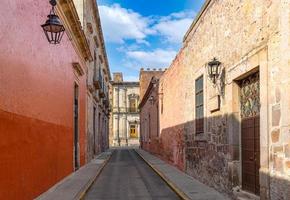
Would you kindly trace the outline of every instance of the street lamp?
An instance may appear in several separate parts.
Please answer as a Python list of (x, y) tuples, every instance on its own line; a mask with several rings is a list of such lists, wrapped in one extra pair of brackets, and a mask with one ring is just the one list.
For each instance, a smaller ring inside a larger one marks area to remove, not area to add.
[(208, 74), (210, 79), (212, 80), (213, 84), (216, 84), (216, 81), (219, 76), (221, 72), (220, 73), (221, 67), (220, 68), (221, 62), (219, 61), (215, 58), (213, 58), (213, 60), (208, 63)]
[(52, 8), (49, 15), (47, 16), (48, 18), (45, 24), (41, 25), (49, 43), (52, 44), (59, 44), (64, 34), (65, 29), (61, 22), (59, 17), (55, 13), (55, 7), (57, 3), (56, 0), (50, 0), (50, 4), (52, 5)]

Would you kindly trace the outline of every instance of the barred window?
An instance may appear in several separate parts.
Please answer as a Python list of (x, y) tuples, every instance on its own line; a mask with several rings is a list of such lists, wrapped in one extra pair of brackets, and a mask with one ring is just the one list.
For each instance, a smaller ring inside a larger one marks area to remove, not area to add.
[(203, 76), (202, 76), (197, 79), (196, 78), (195, 85), (195, 108), (196, 130), (196, 134), (200, 134), (204, 132), (204, 93), (203, 86), (204, 82), (203, 80)]

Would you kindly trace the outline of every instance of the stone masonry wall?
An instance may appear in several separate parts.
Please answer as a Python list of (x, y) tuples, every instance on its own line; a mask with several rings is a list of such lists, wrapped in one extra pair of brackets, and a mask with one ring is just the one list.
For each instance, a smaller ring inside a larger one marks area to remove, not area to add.
[[(249, 0), (236, 1), (224, 0), (211, 0), (200, 18), (189, 32), (182, 48), (169, 68), (161, 78), (159, 92), (164, 95), (159, 105), (163, 108), (160, 112), (160, 125), (162, 156), (172, 163), (178, 163), (179, 168), (183, 168), (181, 163), (184, 157), (184, 170), (189, 174), (224, 193), (230, 193), (233, 187), (241, 185), (240, 139), (240, 116), (237, 80), (257, 69), (260, 71), (261, 86), (260, 91), (261, 107), (260, 120), (261, 166), (260, 173), (261, 199), (288, 199), (290, 190), (284, 188), (289, 182), (289, 136), (290, 110), (290, 95), (284, 92), (289, 90), (290, 61), (289, 56), (289, 0), (259, 0), (255, 1)], [(195, 134), (195, 80), (202, 75), (204, 76), (204, 95), (205, 132), (200, 136)], [(221, 61), (224, 72), (224, 87), (222, 93), (213, 86), (207, 75), (206, 65), (215, 56)], [(217, 103), (217, 94), (221, 95), (220, 109)], [(219, 108), (215, 112), (211, 112), (215, 108)], [(171, 141), (173, 145), (168, 145)]]

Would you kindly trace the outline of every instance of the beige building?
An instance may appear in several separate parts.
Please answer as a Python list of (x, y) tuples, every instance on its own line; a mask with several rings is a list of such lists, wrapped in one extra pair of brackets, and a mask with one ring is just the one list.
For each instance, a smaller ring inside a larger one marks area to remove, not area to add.
[(122, 73), (113, 73), (113, 80), (111, 83), (111, 101), (113, 107), (111, 117), (110, 142), (111, 146), (139, 146), (139, 139), (140, 135), (139, 128), (139, 112), (138, 107), (140, 98), (139, 97), (139, 82), (129, 82), (123, 81), (123, 77)]
[[(290, 85), (290, 0), (244, 0), (240, 1), (230, 0), (207, 0), (185, 36), (182, 48), (169, 68), (162, 76), (159, 82), (159, 103), (160, 131), (157, 135), (155, 146), (150, 149), (150, 140), (145, 137), (141, 144), (182, 170), (201, 181), (232, 197), (242, 195), (255, 197), (263, 199), (290, 200), (290, 96), (288, 92)], [(218, 66), (219, 73), (209, 71), (210, 66)], [(212, 63), (214, 56), (217, 60)]]
[(86, 62), (87, 68), (87, 117), (86, 115), (87, 122), (87, 126), (86, 130), (87, 134), (86, 157), (87, 161), (91, 160), (94, 156), (108, 148), (109, 122), (109, 86), (111, 77), (110, 76), (110, 71), (107, 58), (99, 13), (97, 4), (95, 0), (89, 0), (85, 1), (81, 0), (73, 0), (75, 5), (83, 32), (86, 39), (85, 43), (87, 48), (85, 49), (92, 57)]

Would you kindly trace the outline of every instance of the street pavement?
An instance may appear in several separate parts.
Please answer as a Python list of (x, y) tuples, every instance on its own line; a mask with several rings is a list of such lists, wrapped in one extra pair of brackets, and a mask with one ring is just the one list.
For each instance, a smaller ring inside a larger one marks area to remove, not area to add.
[(96, 181), (91, 187), (84, 198), (86, 200), (155, 200), (171, 200), (180, 199), (156, 173), (147, 165), (133, 149), (116, 149), (113, 154), (110, 160)]

